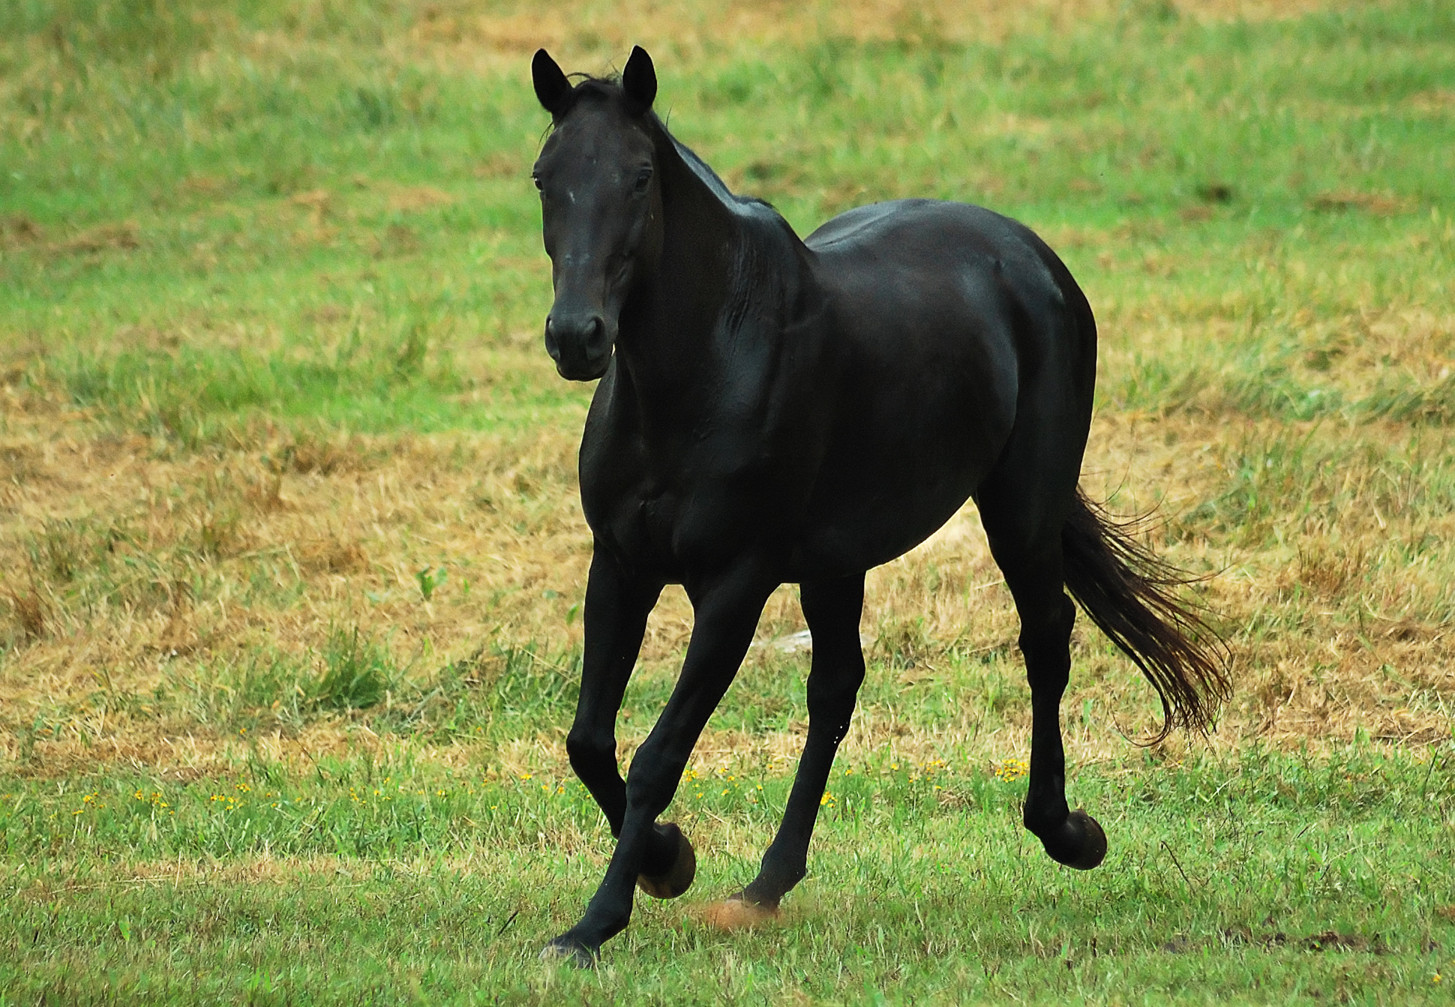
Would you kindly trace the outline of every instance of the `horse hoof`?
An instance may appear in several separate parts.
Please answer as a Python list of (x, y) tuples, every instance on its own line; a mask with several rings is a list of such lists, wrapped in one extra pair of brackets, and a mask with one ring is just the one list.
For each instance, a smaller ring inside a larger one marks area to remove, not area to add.
[(1079, 870), (1089, 870), (1098, 866), (1104, 860), (1108, 847), (1107, 835), (1097, 821), (1083, 810), (1078, 808), (1069, 814), (1067, 823), (1073, 823), (1078, 826), (1084, 837), (1080, 850), (1074, 858), (1064, 861), (1066, 865)]
[(638, 887), (649, 896), (660, 899), (670, 899), (678, 897), (687, 891), (695, 878), (696, 864), (694, 849), (677, 825), (669, 823), (660, 827), (663, 835), (676, 840), (676, 852), (673, 864), (667, 871), (655, 875), (639, 874), (637, 880)]
[(539, 956), (540, 961), (551, 964), (569, 964), (579, 969), (593, 969), (596, 963), (596, 954), (593, 950), (578, 942), (563, 936), (553, 940), (543, 948)]

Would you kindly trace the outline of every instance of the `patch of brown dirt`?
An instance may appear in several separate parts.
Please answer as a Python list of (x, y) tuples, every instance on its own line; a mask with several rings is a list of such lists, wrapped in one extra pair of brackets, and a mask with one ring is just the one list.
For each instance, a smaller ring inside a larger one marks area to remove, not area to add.
[(1312, 209), (1322, 211), (1348, 211), (1355, 210), (1378, 216), (1389, 216), (1411, 211), (1416, 206), (1410, 200), (1380, 193), (1371, 193), (1352, 190), (1337, 190), (1318, 194), (1310, 199), (1309, 204)]
[(58, 255), (77, 254), (91, 254), (112, 251), (131, 251), (141, 247), (140, 229), (133, 221), (103, 224), (84, 230), (72, 237), (43, 246), (49, 253)]
[(397, 187), (390, 191), (387, 198), (387, 204), (389, 211), (397, 213), (412, 213), (436, 207), (450, 205), (456, 201), (454, 196), (438, 188), (427, 186)]
[(777, 911), (762, 906), (752, 905), (738, 899), (729, 899), (708, 904), (697, 910), (696, 915), (706, 925), (715, 929), (728, 932), (756, 929), (778, 922), (779, 916)]
[(0, 215), (0, 248), (22, 248), (42, 244), (45, 238), (42, 228), (30, 218), (22, 214)]

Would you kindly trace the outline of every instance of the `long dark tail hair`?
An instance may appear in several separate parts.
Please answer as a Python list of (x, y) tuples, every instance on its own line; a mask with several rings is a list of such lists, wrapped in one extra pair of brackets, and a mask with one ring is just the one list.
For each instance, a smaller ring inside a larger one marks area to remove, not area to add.
[(1204, 619), (1205, 610), (1181, 597), (1179, 589), (1199, 579), (1161, 560), (1133, 536), (1140, 522), (1114, 519), (1079, 490), (1062, 534), (1066, 588), (1094, 623), (1138, 666), (1160, 697), (1164, 715), (1163, 727), (1150, 743), (1162, 741), (1176, 726), (1205, 734), (1215, 721), (1219, 707), (1231, 695), (1230, 654), (1226, 644)]

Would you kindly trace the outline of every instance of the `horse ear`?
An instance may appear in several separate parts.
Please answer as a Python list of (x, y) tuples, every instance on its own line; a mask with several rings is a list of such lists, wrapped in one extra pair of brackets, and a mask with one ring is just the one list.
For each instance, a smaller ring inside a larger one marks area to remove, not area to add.
[(651, 108), (657, 92), (657, 80), (652, 59), (645, 49), (635, 45), (622, 74), (622, 85), (630, 109), (634, 114), (641, 115)]
[(532, 73), (535, 93), (542, 106), (554, 116), (559, 114), (564, 108), (566, 101), (572, 90), (572, 86), (559, 66), (543, 47), (536, 52), (532, 61)]

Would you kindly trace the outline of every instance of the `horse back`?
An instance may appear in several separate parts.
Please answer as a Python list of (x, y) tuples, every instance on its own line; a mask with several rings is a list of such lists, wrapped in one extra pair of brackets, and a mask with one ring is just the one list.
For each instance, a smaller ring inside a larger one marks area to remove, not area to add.
[(862, 206), (831, 219), (805, 239), (814, 272), (829, 307), (829, 339), (839, 344), (832, 351), (880, 375), (932, 381), (938, 373), (963, 389), (973, 388), (984, 404), (979, 418), (997, 428), (1014, 421), (1017, 401), (1034, 389), (1047, 384), (1088, 403), (1094, 381), (1095, 323), (1086, 298), (1059, 257), (1030, 229), (1010, 218), (973, 205), (931, 200), (905, 200)]

